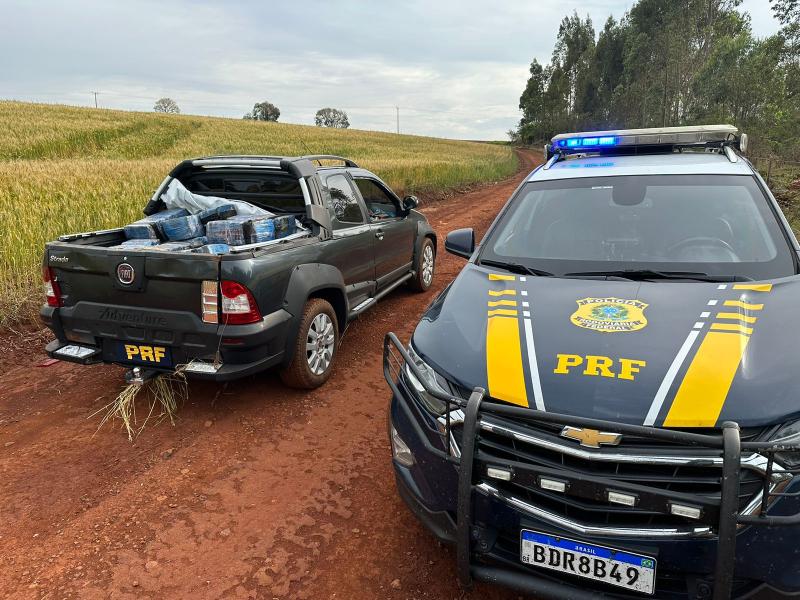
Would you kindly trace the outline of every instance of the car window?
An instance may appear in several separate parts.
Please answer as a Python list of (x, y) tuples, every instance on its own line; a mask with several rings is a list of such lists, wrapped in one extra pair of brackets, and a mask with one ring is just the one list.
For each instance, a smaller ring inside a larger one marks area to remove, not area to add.
[(382, 220), (396, 218), (399, 213), (399, 207), (397, 201), (374, 180), (366, 178), (355, 178), (356, 184), (365, 202), (369, 215), (372, 220)]
[(521, 190), (485, 244), (481, 258), (518, 263), (557, 274), (603, 270), (643, 269), (702, 272), (709, 274), (764, 279), (791, 275), (795, 272), (791, 249), (765, 195), (751, 176), (674, 175), (670, 176), (627, 176), (572, 179), (529, 183)]
[(336, 174), (328, 177), (326, 181), (329, 192), (335, 219), (342, 223), (351, 224), (357, 224), (364, 223), (364, 217), (361, 209), (352, 187), (345, 176), (341, 174)]

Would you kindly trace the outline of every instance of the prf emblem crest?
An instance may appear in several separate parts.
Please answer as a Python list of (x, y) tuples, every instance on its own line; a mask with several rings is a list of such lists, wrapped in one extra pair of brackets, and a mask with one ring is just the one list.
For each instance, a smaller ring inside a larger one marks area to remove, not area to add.
[(644, 328), (647, 324), (644, 311), (649, 305), (638, 300), (632, 300), (609, 297), (607, 298), (586, 298), (577, 300), (578, 308), (571, 316), (571, 322), (578, 327), (606, 333), (635, 331)]

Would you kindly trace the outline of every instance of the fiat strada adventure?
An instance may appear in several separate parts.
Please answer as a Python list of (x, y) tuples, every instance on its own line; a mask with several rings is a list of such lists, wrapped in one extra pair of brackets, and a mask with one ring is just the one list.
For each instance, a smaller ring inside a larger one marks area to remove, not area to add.
[[(421, 292), (431, 287), (437, 238), (411, 195), (401, 200), (376, 175), (341, 157), (309, 156), (294, 158), (262, 156), (220, 156), (183, 161), (173, 170), (157, 190), (144, 211), (150, 217), (129, 227), (67, 236), (47, 244), (43, 265), (47, 302), (40, 314), (57, 338), (46, 347), (50, 357), (86, 364), (104, 362), (137, 368), (136, 375), (142, 378), (184, 366), (188, 375), (221, 381), (238, 378), (278, 366), (287, 385), (309, 388), (322, 384), (330, 375), (339, 340), (347, 323), (404, 282)], [(210, 237), (213, 224), (231, 245), (208, 245), (191, 250), (180, 244), (137, 239), (143, 231), (146, 238), (153, 223), (170, 224), (179, 239), (202, 220), (217, 218), (227, 211), (238, 215), (204, 226)], [(158, 219), (167, 209), (189, 215), (166, 221)], [(250, 221), (252, 215), (271, 215), (268, 220)], [(248, 225), (254, 228), (247, 240), (242, 233)]]
[(467, 266), (425, 312), (407, 347), (389, 333), (384, 346), (384, 373), (393, 393), (389, 429), (398, 491), (412, 511), (438, 538), (455, 544), (459, 579), (467, 586), (473, 578), (510, 586), (542, 598), (776, 599), (800, 597), (800, 380), (797, 363), (800, 334), (798, 243), (762, 178), (743, 156), (747, 137), (729, 125), (557, 135), (547, 149), (547, 162), (532, 173), (506, 204), (477, 248), (471, 229), (450, 232), (445, 249), (468, 259)]

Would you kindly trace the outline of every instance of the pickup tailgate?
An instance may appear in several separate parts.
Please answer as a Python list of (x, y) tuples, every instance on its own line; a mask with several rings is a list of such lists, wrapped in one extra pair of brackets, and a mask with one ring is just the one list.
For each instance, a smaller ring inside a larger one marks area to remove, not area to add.
[(102, 358), (107, 361), (135, 364), (143, 362), (125, 346), (153, 346), (165, 349), (156, 353), (162, 360), (153, 366), (167, 368), (186, 362), (191, 358), (212, 356), (219, 345), (216, 323), (203, 323), (201, 316), (201, 290), (203, 281), (218, 281), (220, 260), (210, 255), (125, 251), (62, 243), (55, 243), (47, 246), (46, 262), (54, 274), (60, 288), (63, 306), (57, 310), (55, 332), (61, 329), (66, 340), (95, 346), (102, 349)]

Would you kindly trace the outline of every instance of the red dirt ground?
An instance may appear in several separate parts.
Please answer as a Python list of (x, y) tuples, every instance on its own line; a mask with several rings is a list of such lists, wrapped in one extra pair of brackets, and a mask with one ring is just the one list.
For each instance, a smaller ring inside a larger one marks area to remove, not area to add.
[[(174, 428), (167, 421), (147, 428), (133, 444), (116, 424), (98, 430), (99, 416), (90, 417), (120, 391), (122, 369), (106, 366), (81, 367), (63, 362), (43, 367), (42, 337), (0, 339), (6, 358), (0, 365), (0, 596), (7, 598), (416, 598), (517, 598), (518, 594), (482, 585), (465, 594), (457, 585), (453, 550), (442, 546), (411, 516), (396, 493), (385, 426), (389, 394), (382, 375), (381, 354), (383, 334), (392, 329), (405, 341), (430, 300), (460, 271), (463, 261), (440, 251), (433, 290), (423, 295), (400, 289), (352, 324), (347, 331), (331, 381), (317, 391), (303, 392), (285, 389), (273, 373), (222, 386), (194, 382)], [(520, 172), (514, 178), (422, 206), (442, 241), (448, 230), (473, 225), (480, 236), (536, 159), (525, 151)]]

